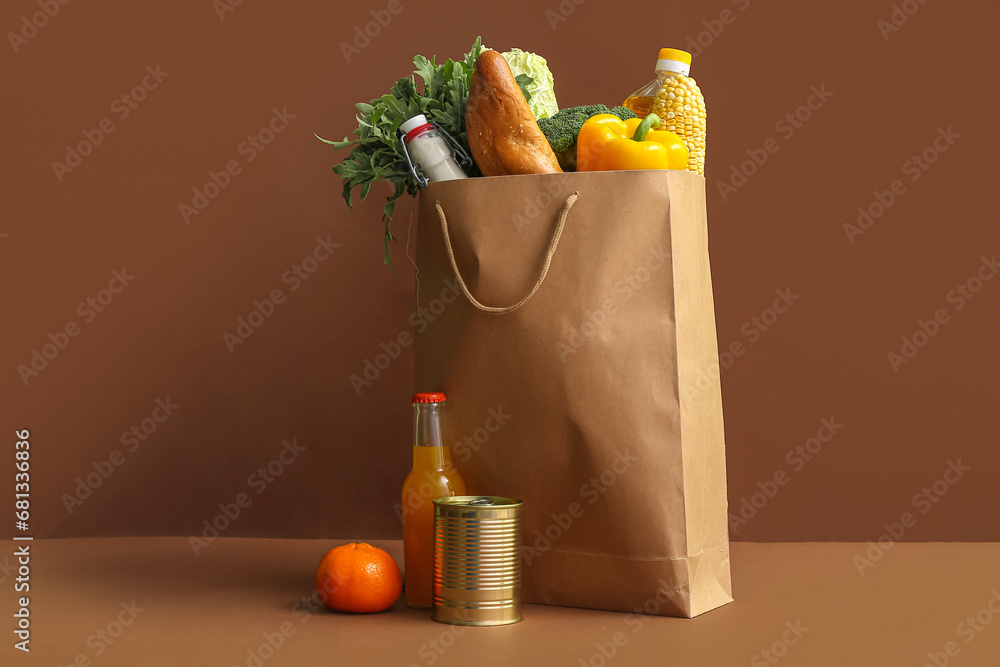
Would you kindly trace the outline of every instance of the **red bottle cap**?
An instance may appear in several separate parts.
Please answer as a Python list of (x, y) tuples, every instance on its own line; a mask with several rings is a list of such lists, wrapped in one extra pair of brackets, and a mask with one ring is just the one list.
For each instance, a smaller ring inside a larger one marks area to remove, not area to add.
[(435, 129), (433, 125), (428, 123), (421, 125), (406, 133), (404, 137), (404, 142), (408, 144), (411, 140), (431, 130)]
[(417, 393), (413, 395), (412, 400), (413, 403), (430, 403), (445, 402), (446, 398), (445, 394), (440, 392), (434, 392), (430, 393)]

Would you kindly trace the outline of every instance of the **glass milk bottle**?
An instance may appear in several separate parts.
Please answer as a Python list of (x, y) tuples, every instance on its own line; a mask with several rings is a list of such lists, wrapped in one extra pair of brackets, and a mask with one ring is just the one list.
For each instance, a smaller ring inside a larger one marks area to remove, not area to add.
[(428, 123), (424, 115), (417, 115), (400, 124), (400, 131), (404, 134), (403, 141), (412, 160), (420, 165), (421, 170), (429, 182), (469, 178), (453, 158), (450, 147), (435, 127)]

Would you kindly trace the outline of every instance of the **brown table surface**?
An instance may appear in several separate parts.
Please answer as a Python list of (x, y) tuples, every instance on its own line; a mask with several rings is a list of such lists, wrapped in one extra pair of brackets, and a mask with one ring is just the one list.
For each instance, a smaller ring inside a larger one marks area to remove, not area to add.
[[(0, 569), (4, 592), (2, 665), (93, 665), (97, 666), (218, 665), (222, 666), (325, 665), (427, 666), (470, 665), (565, 665), (569, 666), (640, 665), (914, 665), (944, 665), (1000, 667), (1000, 544), (896, 544), (860, 576), (853, 557), (864, 554), (868, 545), (842, 543), (732, 544), (732, 563), (736, 602), (693, 619), (676, 619), (525, 604), (523, 622), (506, 627), (465, 629), (431, 622), (428, 614), (407, 608), (402, 599), (389, 611), (374, 615), (296, 612), (295, 603), (311, 594), (314, 569), (325, 550), (349, 540), (218, 539), (196, 558), (184, 537), (45, 540), (31, 542), (31, 654), (13, 650), (14, 573)], [(401, 561), (400, 542), (371, 541)], [(277, 650), (259, 649), (270, 633), (275, 644), (283, 627), (286, 635)], [(0, 565), (10, 567), (14, 545), (9, 541)]]

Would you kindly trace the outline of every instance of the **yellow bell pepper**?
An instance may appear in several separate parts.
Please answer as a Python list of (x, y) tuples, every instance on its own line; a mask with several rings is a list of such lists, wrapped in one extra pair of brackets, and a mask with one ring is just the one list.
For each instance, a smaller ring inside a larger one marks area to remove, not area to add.
[(592, 117), (584, 123), (577, 137), (577, 171), (665, 169), (685, 170), (688, 160), (688, 151), (683, 141), (674, 132), (652, 129), (660, 125), (661, 121), (655, 114), (649, 114), (643, 119), (631, 119), (624, 121), (611, 114), (600, 114)]

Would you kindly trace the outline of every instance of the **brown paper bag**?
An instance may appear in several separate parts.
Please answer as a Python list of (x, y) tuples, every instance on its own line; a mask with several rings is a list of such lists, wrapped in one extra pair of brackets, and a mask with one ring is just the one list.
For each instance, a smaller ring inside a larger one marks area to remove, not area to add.
[(417, 248), (416, 390), (447, 393), (446, 441), (471, 493), (524, 499), (523, 601), (528, 602), (686, 617), (692, 617), (731, 601), (723, 423), (713, 300), (707, 245), (705, 180), (697, 174), (678, 171), (620, 171), (495, 177), (433, 183), (420, 194)]

